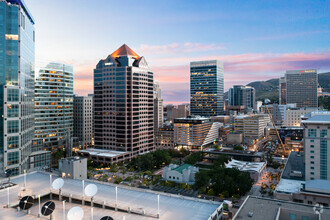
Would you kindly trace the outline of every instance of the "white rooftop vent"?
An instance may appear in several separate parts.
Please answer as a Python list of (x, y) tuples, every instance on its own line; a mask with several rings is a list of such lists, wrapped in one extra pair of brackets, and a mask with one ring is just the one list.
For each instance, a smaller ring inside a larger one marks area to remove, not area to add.
[(250, 217), (254, 216), (253, 215), (253, 212), (249, 212), (248, 215)]

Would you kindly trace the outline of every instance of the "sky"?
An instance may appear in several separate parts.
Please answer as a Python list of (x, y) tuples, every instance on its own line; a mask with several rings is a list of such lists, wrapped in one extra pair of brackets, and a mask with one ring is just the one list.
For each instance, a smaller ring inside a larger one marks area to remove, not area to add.
[(193, 61), (217, 59), (224, 62), (224, 74), (225, 92), (233, 85), (281, 77), (286, 70), (301, 69), (315, 69), (319, 72), (326, 72), (330, 70), (330, 0), (276, 0), (260, 1), (232, 0), (228, 1), (216, 0), (166, 0), (161, 1), (147, 0), (24, 0), (35, 19), (36, 37), (36, 66), (41, 67), (51, 61), (63, 62), (74, 66), (74, 85), (75, 93), (79, 95), (86, 95), (93, 92), (93, 71), (99, 60), (103, 59), (125, 43), (139, 55), (145, 57), (155, 77), (160, 84), (165, 104), (189, 103), (189, 64)]

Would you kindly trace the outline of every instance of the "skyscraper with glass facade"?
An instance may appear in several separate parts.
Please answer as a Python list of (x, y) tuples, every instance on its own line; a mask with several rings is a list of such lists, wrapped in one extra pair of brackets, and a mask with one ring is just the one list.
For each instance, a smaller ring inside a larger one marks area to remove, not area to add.
[(36, 79), (35, 88), (35, 139), (43, 141), (45, 150), (54, 151), (65, 148), (67, 139), (69, 137), (73, 137), (73, 92), (73, 67), (69, 65), (60, 63), (50, 63), (45, 67), (40, 69)]
[(150, 70), (144, 57), (138, 55), (126, 45), (124, 44), (105, 59), (100, 60), (94, 71), (94, 102), (95, 120), (94, 124), (95, 128), (95, 148), (119, 151), (128, 153), (132, 156), (149, 151), (154, 150), (154, 123), (153, 74)]
[(190, 62), (190, 101), (191, 115), (197, 115), (209, 117), (223, 114), (224, 110), (224, 85), (223, 64), (221, 61), (215, 60), (209, 60), (211, 61), (206, 61)]
[(253, 87), (247, 86), (238, 85), (234, 85), (233, 87), (229, 89), (229, 94), (228, 92), (229, 100), (229, 105), (232, 106), (243, 106), (245, 107), (245, 111), (248, 112), (256, 108), (255, 105), (255, 90)]
[(34, 136), (34, 66), (35, 58), (34, 19), (26, 6), (22, 0), (0, 0), (0, 80), (1, 85), (0, 92), (0, 100), (1, 104), (0, 113), (2, 117), (0, 121), (0, 170), (10, 169), (13, 175), (21, 173), (29, 168), (29, 157), (31, 150), (32, 140)]

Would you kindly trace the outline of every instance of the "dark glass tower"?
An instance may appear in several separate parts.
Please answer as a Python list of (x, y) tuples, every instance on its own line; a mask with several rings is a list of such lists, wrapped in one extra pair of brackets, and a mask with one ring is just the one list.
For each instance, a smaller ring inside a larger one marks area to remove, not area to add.
[(2, 117), (0, 120), (0, 170), (11, 169), (14, 175), (20, 173), (29, 168), (29, 156), (31, 152), (32, 139), (34, 138), (34, 64), (35, 56), (34, 21), (28, 9), (22, 0), (6, 0), (0, 2), (0, 82), (1, 86), (0, 91), (0, 100), (1, 104), (0, 113)]
[(130, 152), (134, 155), (154, 150), (153, 134), (154, 126), (154, 120), (153, 79), (153, 74), (150, 70), (144, 57), (138, 55), (125, 44), (105, 59), (100, 60), (94, 71), (94, 98), (95, 124), (95, 148), (113, 150), (126, 152)]
[(190, 62), (190, 101), (191, 115), (197, 115), (209, 117), (212, 116), (220, 115), (224, 113), (224, 84), (223, 65), (222, 61), (213, 60), (209, 61)]

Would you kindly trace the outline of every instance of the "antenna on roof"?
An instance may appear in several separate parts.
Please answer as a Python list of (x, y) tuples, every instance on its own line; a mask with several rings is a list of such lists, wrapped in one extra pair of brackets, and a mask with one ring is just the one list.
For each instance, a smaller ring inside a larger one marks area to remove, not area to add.
[(82, 208), (78, 207), (74, 207), (70, 209), (67, 214), (67, 219), (70, 220), (82, 220), (83, 216), (84, 216), (84, 212)]
[(59, 199), (61, 202), (62, 197), (61, 199), (62, 196), (61, 189), (62, 188), (64, 184), (64, 180), (62, 178), (58, 178), (54, 180), (52, 184), (53, 189), (58, 190), (59, 190)]
[[(19, 202), (19, 207), (23, 210), (28, 210), (33, 206), (34, 202), (33, 198), (30, 196), (26, 196), (22, 198)], [(29, 215), (29, 210), (28, 213)]]
[(93, 196), (97, 193), (98, 189), (96, 185), (94, 184), (88, 184), (85, 188), (84, 192), (86, 196), (91, 197), (91, 207), (93, 207)]
[(42, 206), (41, 211), (42, 215), (46, 216), (50, 215), (50, 219), (52, 219), (52, 214), (55, 209), (55, 203), (52, 201), (48, 201)]

